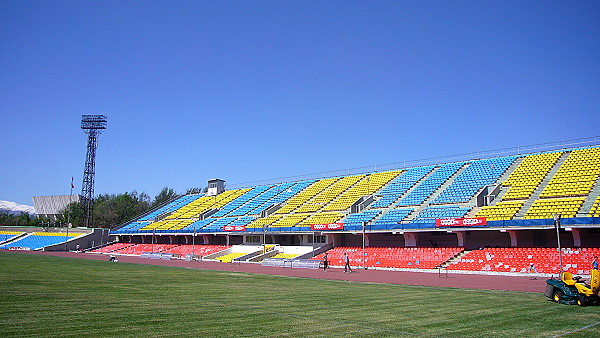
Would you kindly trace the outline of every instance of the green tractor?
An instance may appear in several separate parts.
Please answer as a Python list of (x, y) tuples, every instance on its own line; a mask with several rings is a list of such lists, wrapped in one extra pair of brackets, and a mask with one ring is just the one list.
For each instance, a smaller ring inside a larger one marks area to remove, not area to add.
[(546, 281), (547, 285), (544, 295), (557, 303), (573, 305), (576, 304), (581, 306), (592, 305), (600, 305), (600, 298), (598, 294), (600, 290), (600, 270), (592, 269), (590, 272), (590, 281), (587, 285), (581, 278), (581, 276), (574, 277), (570, 272), (563, 272), (560, 279), (551, 278)]

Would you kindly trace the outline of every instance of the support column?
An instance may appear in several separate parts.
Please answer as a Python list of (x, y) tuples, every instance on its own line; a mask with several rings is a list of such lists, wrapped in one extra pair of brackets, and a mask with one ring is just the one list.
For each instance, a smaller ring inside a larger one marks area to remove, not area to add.
[(326, 234), (326, 241), (329, 245), (330, 242), (333, 246), (333, 247), (337, 247), (338, 245), (338, 239), (339, 237), (334, 234)]
[(207, 245), (210, 244), (209, 237), (208, 235), (204, 235), (202, 236), (203, 240), (203, 244)]
[(466, 232), (464, 231), (459, 231), (457, 232), (456, 233), (457, 237), (458, 247), (466, 247)]
[(405, 242), (405, 246), (408, 247), (415, 247), (417, 246), (418, 238), (418, 233), (414, 232), (408, 232), (403, 234)]
[(518, 247), (518, 232), (515, 230), (509, 230), (508, 232), (510, 236), (511, 246), (512, 247)]
[(573, 241), (573, 246), (576, 247), (581, 247), (581, 230), (576, 228), (572, 228), (571, 233), (572, 231)]

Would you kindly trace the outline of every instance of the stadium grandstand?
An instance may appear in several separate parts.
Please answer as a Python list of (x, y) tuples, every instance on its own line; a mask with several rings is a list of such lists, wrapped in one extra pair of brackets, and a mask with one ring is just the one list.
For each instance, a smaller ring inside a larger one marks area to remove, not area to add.
[[(563, 268), (578, 273), (583, 273), (587, 252), (596, 254), (600, 243), (600, 183), (600, 147), (596, 145), (569, 148), (518, 150), (508, 154), (485, 156), (476, 155), (470, 158), (359, 173), (242, 187), (208, 195), (198, 194), (182, 196), (163, 206), (111, 230), (111, 235), (122, 247), (107, 247), (114, 252), (142, 252), (147, 251), (194, 254), (207, 257), (215, 253), (207, 249), (214, 245), (221, 252), (219, 261), (261, 262), (265, 258), (297, 259), (306, 258), (319, 260), (327, 250), (335, 265), (343, 252), (348, 252), (355, 265), (367, 268), (408, 269), (444, 268), (451, 270), (521, 272), (534, 263), (540, 272), (554, 273), (559, 269), (554, 258), (557, 248), (557, 224), (565, 254)], [(254, 246), (263, 244), (276, 245), (278, 249), (268, 255), (258, 247), (253, 252), (235, 252), (235, 246)], [(285, 253), (280, 250), (285, 247), (310, 248), (305, 252)]]
[(479, 271), (503, 273), (523, 273), (533, 263), (539, 273), (557, 273), (560, 269), (556, 255), (560, 235), (562, 270), (585, 274), (592, 256), (600, 254), (600, 146), (596, 144), (575, 144), (546, 145), (459, 156), (438, 160), (396, 164), (367, 172), (352, 172), (324, 177), (314, 177), (226, 189), (223, 180), (212, 180), (209, 184), (219, 183), (222, 189), (182, 196), (110, 230), (110, 245), (88, 247), (90, 252), (130, 255), (164, 254), (171, 258), (208, 259), (226, 262), (262, 263), (267, 259), (296, 260), (320, 260), (327, 251), (333, 265), (338, 265), (344, 252), (350, 255), (353, 265), (374, 269), (445, 269), (451, 271)]

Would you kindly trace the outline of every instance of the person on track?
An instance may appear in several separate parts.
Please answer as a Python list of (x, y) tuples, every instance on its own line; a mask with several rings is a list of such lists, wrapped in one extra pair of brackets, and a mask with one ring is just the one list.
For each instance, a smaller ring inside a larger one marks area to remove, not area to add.
[(350, 266), (350, 262), (349, 257), (346, 251), (344, 254), (344, 272), (352, 272), (352, 270)]

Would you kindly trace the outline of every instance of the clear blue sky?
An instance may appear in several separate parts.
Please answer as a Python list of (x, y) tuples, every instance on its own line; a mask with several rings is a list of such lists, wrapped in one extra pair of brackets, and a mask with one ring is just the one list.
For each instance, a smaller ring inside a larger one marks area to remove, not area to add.
[(182, 192), (190, 187), (205, 186), (208, 178), (223, 178), (230, 184), (355, 167), (580, 138), (600, 135), (600, 1), (44, 1), (4, 0), (0, 2), (0, 199), (31, 205), (31, 196), (68, 194), (71, 177), (75, 176), (75, 193), (81, 190), (87, 139), (80, 127), (81, 114), (106, 114), (109, 128), (99, 138), (96, 173), (96, 194), (137, 190), (154, 196), (165, 185)]

